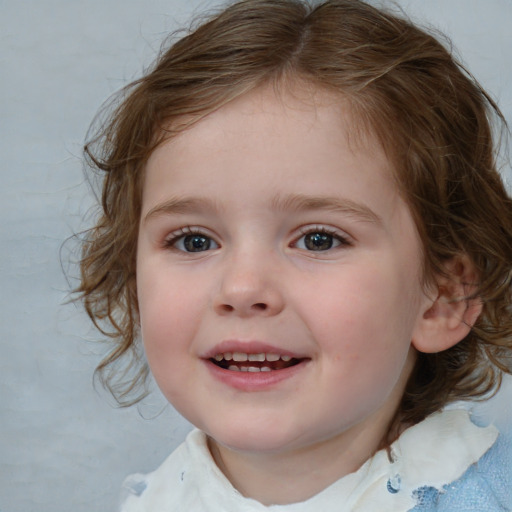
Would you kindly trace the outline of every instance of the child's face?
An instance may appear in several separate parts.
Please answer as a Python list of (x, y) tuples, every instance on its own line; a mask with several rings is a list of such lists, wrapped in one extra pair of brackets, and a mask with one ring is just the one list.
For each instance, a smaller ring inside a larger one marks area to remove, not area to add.
[[(348, 111), (339, 98), (319, 91), (305, 101), (284, 93), (280, 98), (267, 89), (250, 93), (215, 112), (153, 153), (147, 165), (138, 248), (137, 281), (142, 335), (149, 365), (166, 398), (189, 420), (223, 446), (242, 451), (273, 452), (309, 448), (320, 442), (340, 443), (361, 432), (379, 442), (397, 406), (415, 358), (411, 343), (425, 310), (426, 299), (421, 283), (421, 248), (411, 214), (395, 188), (386, 158), (375, 140), (358, 141)], [(247, 356), (258, 361), (237, 362)]]

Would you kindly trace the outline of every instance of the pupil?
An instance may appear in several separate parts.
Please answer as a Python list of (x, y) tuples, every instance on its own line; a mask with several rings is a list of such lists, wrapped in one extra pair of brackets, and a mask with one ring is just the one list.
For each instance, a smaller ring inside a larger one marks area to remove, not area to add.
[(205, 251), (209, 249), (210, 243), (209, 239), (203, 236), (199, 235), (192, 235), (185, 237), (184, 242), (185, 249), (189, 252), (196, 252)]
[(312, 233), (305, 236), (305, 244), (308, 249), (314, 251), (327, 250), (331, 248), (333, 244), (333, 239), (331, 235), (323, 233)]

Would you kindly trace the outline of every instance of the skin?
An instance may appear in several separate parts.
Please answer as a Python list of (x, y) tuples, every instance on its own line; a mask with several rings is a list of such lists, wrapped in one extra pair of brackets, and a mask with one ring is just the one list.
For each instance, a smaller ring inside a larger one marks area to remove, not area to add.
[[(266, 504), (282, 504), (305, 500), (341, 477), (358, 469), (378, 448), (395, 412), (416, 358), (415, 342), (428, 349), (425, 333), (436, 339), (434, 299), (425, 294), (421, 281), (421, 247), (414, 222), (391, 177), (390, 164), (377, 142), (370, 137), (353, 140), (355, 124), (343, 99), (320, 90), (301, 88), (277, 95), (272, 87), (255, 90), (214, 112), (177, 137), (157, 148), (147, 163), (137, 255), (137, 285), (142, 336), (149, 365), (164, 395), (189, 421), (207, 433), (215, 461), (239, 491)], [(273, 383), (241, 389), (218, 378), (207, 358), (223, 343), (234, 341), (240, 345), (260, 342), (305, 359), (289, 376)], [(311, 232), (326, 237), (330, 249), (311, 250)], [(194, 239), (202, 250), (188, 251)]]

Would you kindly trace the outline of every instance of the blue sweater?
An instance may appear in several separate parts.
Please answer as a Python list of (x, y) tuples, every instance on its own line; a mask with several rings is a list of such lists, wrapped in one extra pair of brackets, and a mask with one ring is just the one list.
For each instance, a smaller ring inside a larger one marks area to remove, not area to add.
[(481, 458), (477, 464), (472, 465), (460, 479), (445, 487), (442, 492), (430, 487), (421, 488), (417, 492), (419, 503), (411, 512), (512, 512), (512, 436), (500, 435), (497, 441), (487, 453)]

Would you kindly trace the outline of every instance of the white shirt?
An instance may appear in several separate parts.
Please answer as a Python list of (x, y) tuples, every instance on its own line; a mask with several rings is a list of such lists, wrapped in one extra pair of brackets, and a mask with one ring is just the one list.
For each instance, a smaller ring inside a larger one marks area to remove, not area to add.
[(123, 483), (126, 497), (120, 512), (344, 512), (406, 512), (415, 506), (414, 491), (421, 487), (428, 486), (438, 489), (460, 478), (472, 464), (479, 460), (495, 441), (499, 432), (492, 426), (481, 428), (473, 425), (466, 410), (446, 410), (429, 417), (422, 422), (406, 430), (391, 447), (394, 461), (390, 463), (386, 450), (381, 450), (363, 464), (359, 470), (343, 477), (316, 495), (303, 502), (286, 505), (265, 506), (255, 500), (242, 496), (231, 484), (216, 465), (209, 451), (205, 434), (198, 430), (192, 431), (187, 438), (163, 463), (157, 470), (147, 475), (132, 475)]

